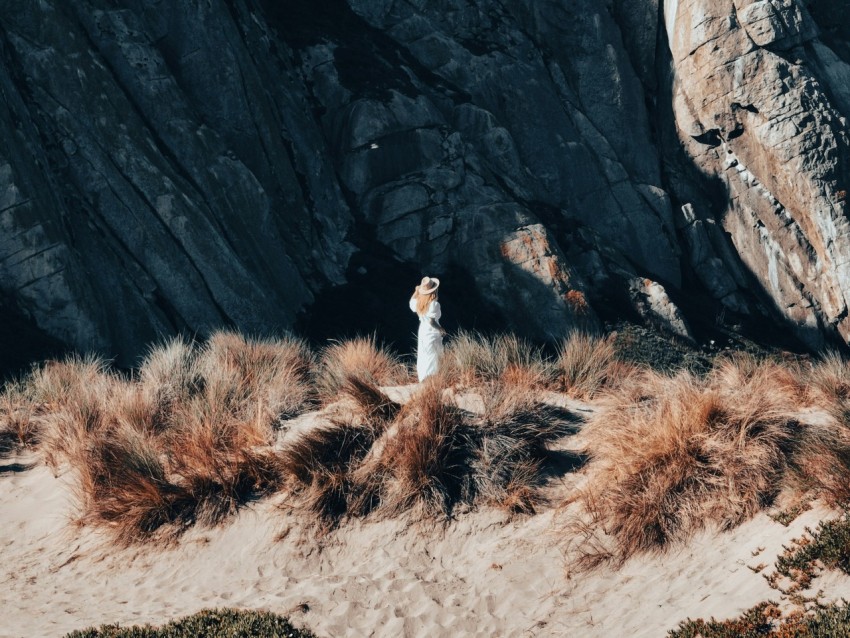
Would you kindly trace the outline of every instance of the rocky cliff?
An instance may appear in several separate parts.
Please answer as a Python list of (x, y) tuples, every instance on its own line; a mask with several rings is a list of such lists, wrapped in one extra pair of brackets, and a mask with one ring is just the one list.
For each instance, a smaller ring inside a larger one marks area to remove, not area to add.
[(850, 13), (842, 0), (639, 0), (185, 0), (4, 0), (0, 10), (0, 301), (48, 335), (80, 350), (96, 350), (129, 364), (158, 336), (180, 332), (200, 335), (225, 325), (260, 334), (290, 327), (360, 327), (404, 324), (408, 291), (423, 273), (446, 276), (445, 299), (462, 323), (518, 330), (534, 338), (555, 339), (571, 328), (628, 313), (686, 336), (707, 312), (788, 326), (810, 348), (850, 337), (850, 237), (845, 204), (850, 154)]

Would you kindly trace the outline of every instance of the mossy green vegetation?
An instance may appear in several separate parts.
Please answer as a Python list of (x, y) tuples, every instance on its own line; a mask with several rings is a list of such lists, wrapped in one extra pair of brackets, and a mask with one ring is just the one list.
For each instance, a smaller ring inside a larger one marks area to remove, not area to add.
[(202, 610), (195, 614), (168, 623), (160, 627), (146, 626), (121, 627), (117, 624), (85, 629), (67, 634), (66, 638), (317, 638), (310, 630), (296, 628), (287, 618), (270, 612), (227, 609)]
[(778, 638), (835, 638), (843, 636), (850, 636), (850, 603), (834, 604), (820, 607), (812, 612), (795, 612), (783, 618), (776, 602), (764, 602), (746, 611), (738, 618), (720, 621), (713, 619), (706, 621), (701, 619), (684, 621), (675, 629), (668, 632), (668, 638), (760, 638), (767, 636)]
[(816, 530), (807, 529), (808, 536), (797, 540), (793, 546), (777, 559), (776, 568), (778, 573), (790, 579), (801, 588), (807, 588), (819, 569), (838, 569), (850, 575), (850, 512), (845, 512), (839, 519), (820, 522)]

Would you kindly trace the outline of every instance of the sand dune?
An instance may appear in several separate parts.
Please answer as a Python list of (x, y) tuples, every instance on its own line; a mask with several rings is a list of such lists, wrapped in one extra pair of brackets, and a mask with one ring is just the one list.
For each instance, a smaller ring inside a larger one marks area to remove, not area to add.
[[(213, 529), (192, 529), (168, 547), (115, 548), (106, 533), (76, 524), (71, 470), (56, 476), (34, 455), (3, 461), (0, 467), (0, 607), (5, 610), (0, 637), (42, 636), (58, 637), (69, 631), (103, 623), (160, 623), (207, 607), (226, 606), (268, 610), (285, 614), (322, 636), (600, 636), (662, 636), (686, 617), (730, 617), (761, 601), (781, 597), (764, 580), (783, 545), (832, 512), (815, 506), (785, 528), (762, 513), (729, 533), (709, 531), (663, 554), (633, 557), (620, 568), (602, 567), (589, 572), (571, 570), (571, 558), (562, 527), (568, 511), (551, 508), (533, 516), (509, 518), (504, 512), (486, 508), (459, 513), (446, 525), (406, 520), (349, 521), (330, 534), (319, 538), (282, 495), (252, 503), (226, 524)], [(831, 572), (816, 581), (813, 590), (826, 585), (827, 599), (850, 598), (850, 579)], [(583, 478), (580, 472), (557, 479), (548, 489), (552, 503), (561, 502)], [(311, 426), (315, 417), (308, 415), (292, 423), (284, 438)], [(388, 389), (393, 398), (405, 399), (408, 388)], [(589, 410), (588, 406), (571, 402), (573, 410)], [(759, 574), (754, 570), (761, 562), (769, 565)]]

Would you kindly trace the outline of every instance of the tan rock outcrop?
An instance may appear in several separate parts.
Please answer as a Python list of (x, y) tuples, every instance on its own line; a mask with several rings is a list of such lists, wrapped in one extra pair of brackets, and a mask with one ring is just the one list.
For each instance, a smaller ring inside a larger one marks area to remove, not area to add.
[(850, 68), (833, 56), (829, 62), (830, 74), (819, 74), (822, 45), (816, 39), (818, 29), (802, 2), (795, 0), (683, 0), (665, 5), (665, 20), (675, 72), (674, 109), (682, 143), (701, 171), (723, 181), (729, 200), (720, 217), (742, 260), (756, 281), (802, 338), (814, 345), (820, 343), (825, 329), (836, 328), (846, 340), (850, 335), (847, 307), (850, 296), (850, 230), (845, 199), (850, 153), (846, 114), (840, 111), (842, 90), (834, 91), (831, 78), (845, 77)]

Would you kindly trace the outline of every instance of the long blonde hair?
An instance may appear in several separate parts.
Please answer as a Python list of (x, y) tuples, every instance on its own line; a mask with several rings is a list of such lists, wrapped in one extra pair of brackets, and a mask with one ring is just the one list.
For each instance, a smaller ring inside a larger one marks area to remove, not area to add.
[(417, 315), (421, 317), (425, 315), (432, 301), (437, 301), (437, 290), (427, 294), (421, 294), (417, 288), (416, 295), (417, 300), (416, 305), (416, 309)]

